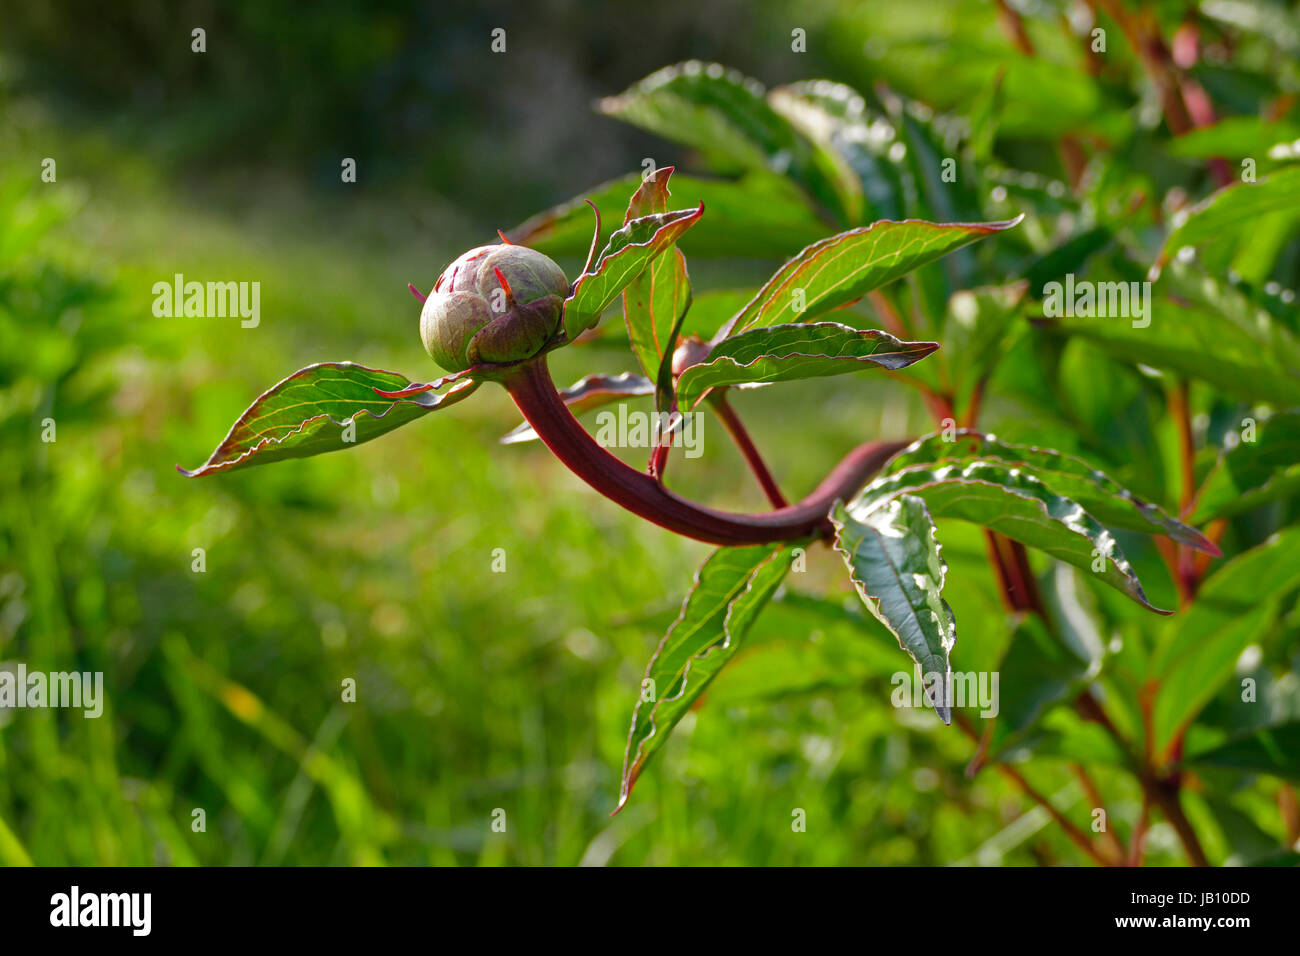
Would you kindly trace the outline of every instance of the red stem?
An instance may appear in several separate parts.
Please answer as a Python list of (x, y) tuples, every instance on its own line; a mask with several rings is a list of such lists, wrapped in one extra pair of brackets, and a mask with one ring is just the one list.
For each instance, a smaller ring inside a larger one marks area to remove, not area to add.
[(761, 514), (728, 513), (706, 507), (673, 494), (652, 476), (632, 468), (602, 448), (573, 417), (557, 393), (543, 356), (516, 366), (501, 380), (523, 415), (556, 457), (597, 491), (638, 516), (684, 536), (721, 545), (757, 544), (823, 536), (830, 532), (828, 512), (835, 500), (848, 500), (891, 457), (907, 445), (907, 441), (865, 443), (846, 455), (812, 493), (794, 505)]
[(744, 426), (723, 393), (719, 389), (715, 398), (710, 399), (720, 419), (742, 453), (751, 470), (774, 508), (786, 508), (788, 504)]

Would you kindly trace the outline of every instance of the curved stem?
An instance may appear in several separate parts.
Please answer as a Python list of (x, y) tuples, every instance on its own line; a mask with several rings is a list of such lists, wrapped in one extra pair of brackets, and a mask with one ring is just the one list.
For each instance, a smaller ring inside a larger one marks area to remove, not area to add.
[(846, 455), (813, 492), (795, 505), (760, 514), (731, 513), (712, 509), (675, 495), (647, 473), (632, 468), (602, 448), (573, 417), (556, 392), (543, 355), (515, 367), (500, 379), (523, 415), (555, 456), (594, 489), (638, 516), (684, 536), (720, 545), (757, 544), (824, 536), (830, 529), (828, 511), (835, 500), (848, 500), (891, 457), (907, 445), (907, 441), (865, 443)]

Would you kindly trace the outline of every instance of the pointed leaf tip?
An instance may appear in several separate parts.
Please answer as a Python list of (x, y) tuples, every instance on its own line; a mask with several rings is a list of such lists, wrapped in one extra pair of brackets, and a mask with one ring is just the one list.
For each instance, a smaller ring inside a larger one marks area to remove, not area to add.
[[(915, 219), (898, 221), (882, 220), (813, 242), (779, 268), (744, 308), (727, 322), (715, 338), (715, 342), (759, 325), (772, 325), (807, 321), (846, 305), (872, 291), (924, 265), (973, 242), (1017, 225), (1024, 215), (1011, 220), (979, 223), (938, 223)], [(800, 296), (791, 295), (795, 289), (802, 291)]]
[(601, 252), (575, 281), (570, 295), (564, 303), (564, 328), (571, 339), (597, 324), (601, 314), (633, 280), (642, 274), (656, 258), (674, 244), (683, 233), (698, 221), (703, 211), (702, 202), (697, 209), (685, 209), (634, 218), (612, 234)]
[(380, 391), (401, 392), (411, 387), (410, 381), (397, 373), (374, 369), (351, 362), (322, 363), (301, 369), (265, 392), (247, 408), (204, 464), (193, 471), (177, 467), (182, 476), (193, 478), (284, 459), (307, 457), (361, 444), (419, 418), (438, 407), (459, 402), (477, 388), (479, 380), (464, 377), (454, 387), (430, 400), (391, 399), (375, 394)]
[(710, 389), (727, 386), (762, 384), (843, 374), (877, 366), (890, 370), (901, 369), (930, 355), (940, 346), (934, 342), (906, 342), (879, 330), (863, 330), (832, 322), (809, 322), (750, 329), (716, 343), (705, 362), (690, 366), (681, 375), (678, 384), (678, 402), (685, 411), (694, 407)]
[(1038, 479), (1054, 492), (1076, 503), (1101, 524), (1113, 528), (1162, 535), (1212, 556), (1221, 556), (1218, 547), (1196, 528), (1171, 517), (1156, 505), (1140, 500), (1108, 476), (1081, 459), (1049, 448), (1014, 444), (975, 430), (961, 429), (952, 438), (937, 433), (919, 439), (892, 460), (890, 471), (900, 471), (915, 465), (971, 462), (981, 459), (995, 461)]
[[(950, 669), (949, 656), (955, 641), (955, 619), (942, 594), (947, 570), (931, 515), (923, 499), (905, 493), (870, 511), (838, 502), (828, 515), (835, 530), (834, 545), (845, 561), (851, 581), (867, 608), (894, 636), (920, 669), (925, 696), (945, 725), (951, 725), (950, 701), (944, 699)], [(937, 696), (925, 682), (935, 674), (945, 683)]]
[(644, 679), (652, 680), (658, 695), (649, 700), (639, 697), (633, 709), (620, 784), (620, 798), (615, 814), (625, 805), (648, 760), (660, 749), (675, 725), (696, 704), (712, 680), (736, 654), (750, 626), (783, 581), (791, 563), (791, 546), (760, 545), (716, 550), (699, 569), (681, 611), (658, 646), (647, 667)]

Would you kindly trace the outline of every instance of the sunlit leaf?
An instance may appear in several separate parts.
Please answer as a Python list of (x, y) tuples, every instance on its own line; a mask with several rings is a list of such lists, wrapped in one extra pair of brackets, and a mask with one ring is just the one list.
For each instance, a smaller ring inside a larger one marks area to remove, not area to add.
[(1191, 608), (1168, 623), (1152, 661), (1150, 676), (1159, 686), (1152, 713), (1152, 737), (1158, 753), (1163, 753), (1177, 734), (1198, 713), (1232, 674), (1238, 658), (1248, 645), (1260, 640), (1276, 619), (1282, 597), (1300, 584), (1300, 528), (1291, 527), (1273, 536), (1268, 541), (1228, 561), (1203, 583)]
[(789, 177), (843, 221), (846, 216), (840, 171), (829, 157), (768, 103), (761, 83), (718, 65), (693, 61), (664, 68), (638, 82), (620, 95), (602, 99), (596, 106), (601, 112), (649, 130), (665, 138), (699, 150), (718, 171), (761, 170)]
[(1192, 519), (1197, 522), (1239, 514), (1270, 502), (1300, 494), (1300, 412), (1290, 411), (1273, 415), (1255, 422), (1251, 441), (1243, 440), (1235, 433), (1239, 444), (1222, 454), (1202, 484)]
[(864, 488), (851, 507), (855, 513), (865, 513), (904, 493), (922, 498), (935, 518), (953, 517), (979, 524), (1090, 573), (1100, 580), (1155, 611), (1113, 535), (1088, 514), (1078, 503), (1057, 494), (1033, 476), (1010, 466), (987, 460), (916, 466), (882, 476)]
[(362, 444), (435, 410), (461, 401), (478, 387), (479, 382), (471, 377), (447, 376), (429, 389), (402, 399), (384, 398), (375, 391), (399, 392), (412, 386), (412, 382), (400, 374), (373, 369), (350, 362), (316, 364), (300, 370), (265, 392), (243, 413), (206, 462), (196, 470), (177, 469), (190, 478), (287, 459), (307, 457)]
[[(647, 269), (631, 281), (623, 293), (623, 311), (632, 349), (646, 375), (653, 380), (658, 377), (664, 355), (673, 349), (672, 331), (691, 304), (691, 287), (684, 255), (675, 248), (654, 259)], [(664, 167), (645, 180), (630, 201), (624, 224), (640, 216), (667, 213), (671, 167)]]
[(940, 433), (919, 440), (893, 458), (889, 465), (891, 471), (922, 465), (978, 459), (996, 459), (1005, 465), (1033, 476), (1054, 491), (1076, 502), (1101, 523), (1110, 527), (1168, 536), (1178, 542), (1216, 556), (1219, 549), (1195, 529), (1169, 516), (1157, 506), (1140, 500), (1105, 474), (1077, 458), (1051, 449), (1013, 444), (976, 431), (961, 429), (950, 437)]
[(955, 624), (951, 610), (941, 597), (946, 570), (931, 515), (921, 499), (904, 494), (871, 509), (837, 503), (830, 516), (835, 529), (835, 546), (845, 559), (853, 584), (869, 610), (892, 632), (920, 669), (927, 699), (946, 725), (951, 720), (951, 702), (948, 698), (949, 656), (955, 640)]
[(843, 124), (818, 101), (810, 88), (813, 84), (797, 84), (790, 87), (779, 87), (770, 91), (767, 97), (769, 105), (778, 113), (786, 118), (812, 145), (812, 163), (836, 194), (838, 212), (846, 226), (861, 223), (864, 206), (863, 184), (841, 147), (842, 143)]
[(824, 80), (817, 80), (792, 84), (772, 90), (768, 98), (774, 107), (785, 114), (808, 135), (836, 152), (859, 179), (861, 198), (855, 222), (867, 222), (879, 219), (904, 219), (908, 214), (907, 189), (897, 162), (890, 158), (890, 149), (896, 140), (897, 132), (889, 120), (868, 108), (864, 97), (847, 85)]
[(774, 274), (755, 296), (718, 334), (723, 337), (757, 326), (805, 321), (844, 305), (926, 263), (977, 240), (1016, 225), (1019, 219), (1002, 222), (938, 224), (916, 220), (899, 222), (885, 221), (832, 236), (806, 248)]
[(687, 368), (679, 378), (678, 401), (684, 411), (690, 409), (712, 388), (735, 385), (749, 385), (842, 374), (873, 366), (889, 369), (903, 368), (931, 354), (938, 346), (932, 342), (904, 342), (877, 330), (860, 330), (829, 321), (752, 329), (719, 342), (712, 350), (707, 361)]
[(628, 284), (645, 270), (653, 260), (676, 242), (678, 238), (702, 216), (704, 209), (702, 204), (697, 208), (635, 218), (612, 234), (590, 271), (577, 278), (572, 294), (565, 300), (563, 320), (570, 341), (583, 331), (596, 325), (602, 313)]
[(748, 628), (779, 586), (790, 566), (790, 547), (757, 546), (740, 548), (723, 548), (714, 552), (697, 571), (694, 584), (678, 617), (657, 648), (648, 665), (633, 714), (624, 761), (618, 808), (624, 806), (647, 761), (661, 748), (673, 728), (697, 700), (724, 665), (734, 657)]

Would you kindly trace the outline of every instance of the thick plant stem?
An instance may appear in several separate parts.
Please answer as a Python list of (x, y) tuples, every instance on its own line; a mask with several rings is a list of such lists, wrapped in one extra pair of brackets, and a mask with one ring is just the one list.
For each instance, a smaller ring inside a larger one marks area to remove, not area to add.
[(1127, 856), (1127, 866), (1136, 867), (1141, 865), (1143, 859), (1145, 842), (1149, 820), (1149, 798), (1144, 794), (1139, 816), (1131, 836), (1130, 845)]
[[(1071, 766), (1088, 799), (1092, 804), (1094, 810), (1099, 809), (1105, 810), (1105, 805), (1097, 786), (1082, 764), (1076, 762)], [(1101, 840), (1109, 846), (1111, 855), (1121, 860), (1126, 858), (1125, 850), (1117, 835), (1109, 826), (1109, 818), (1106, 827), (1102, 831)]]
[(1048, 621), (1023, 544), (991, 530), (984, 529), (991, 560), (1001, 583), (1006, 609), (1013, 611), (1029, 611)]
[(715, 398), (711, 396), (709, 400), (723, 424), (741, 452), (768, 499), (774, 508), (787, 508), (788, 503), (781, 492), (762, 457), (739, 418), (724, 395), (719, 391)]
[(1140, 777), (1145, 792), (1160, 809), (1177, 834), (1193, 866), (1206, 867), (1210, 865), (1197, 836), (1181, 806), (1179, 784), (1175, 781), (1158, 778), (1148, 772), (1144, 772)]
[[(1178, 427), (1181, 481), (1179, 518), (1186, 521), (1194, 510), (1197, 494), (1195, 475), (1195, 441), (1191, 422), (1190, 387), (1188, 380), (1183, 377), (1169, 393), (1169, 409)], [(1185, 596), (1188, 604), (1194, 599), (1199, 585), (1194, 551), (1185, 545), (1177, 545), (1176, 564), (1174, 569), (1179, 586), (1180, 594)]]
[(844, 457), (813, 492), (796, 504), (761, 514), (730, 513), (709, 508), (675, 495), (652, 476), (627, 465), (600, 446), (574, 418), (556, 392), (543, 356), (514, 367), (499, 379), (543, 442), (567, 467), (597, 491), (638, 516), (684, 536), (720, 545), (760, 544), (827, 536), (831, 530), (828, 513), (835, 500), (849, 500), (887, 460), (907, 445), (909, 441), (877, 441), (863, 444)]

